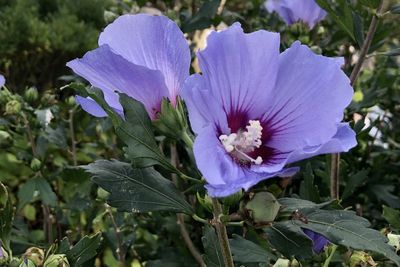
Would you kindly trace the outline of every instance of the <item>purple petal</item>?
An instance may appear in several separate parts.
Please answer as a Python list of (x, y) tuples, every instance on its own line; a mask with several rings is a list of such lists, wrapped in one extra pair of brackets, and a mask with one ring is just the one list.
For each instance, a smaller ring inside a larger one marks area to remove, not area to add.
[(329, 244), (329, 240), (328, 240), (322, 235), (313, 231), (306, 229), (302, 229), (305, 234), (312, 240), (313, 244), (313, 250), (316, 254), (320, 254), (323, 250), (325, 246)]
[(124, 93), (133, 98), (143, 103), (151, 118), (155, 119), (155, 113), (160, 110), (160, 105), (162, 98), (168, 96), (168, 91), (164, 83), (164, 79), (160, 71), (153, 70), (131, 63), (119, 55), (113, 53), (107, 45), (102, 46), (85, 54), (83, 58), (74, 60), (66, 63), (73, 71), (87, 80), (94, 86), (102, 90), (104, 94), (105, 99), (110, 106), (118, 110), (122, 110), (121, 106), (118, 102), (118, 97), (113, 91), (118, 91)]
[(3, 87), (5, 83), (5, 79), (3, 75), (0, 75), (0, 87)]
[[(75, 98), (77, 103), (81, 106), (83, 110), (96, 117), (105, 117), (108, 115), (107, 114), (101, 106), (97, 104), (94, 100), (89, 97), (84, 98), (78, 95)], [(114, 109), (119, 115), (123, 117), (124, 116), (123, 111), (123, 110), (118, 108), (119, 104), (117, 107), (113, 106), (109, 106)]]
[(165, 83), (169, 91), (170, 100), (174, 103), (176, 97), (179, 93), (184, 81), (189, 75), (189, 71), (191, 58), (189, 48), (183, 34), (177, 25), (165, 16), (154, 16), (142, 14), (136, 15), (125, 15), (118, 18), (111, 24), (106, 27), (99, 39), (99, 45), (108, 44), (112, 50), (134, 64), (146, 67), (153, 70), (159, 70), (163, 75), (165, 79)]
[(199, 133), (204, 127), (210, 124), (215, 126), (219, 128), (222, 132), (229, 132), (226, 115), (222, 107), (214, 98), (210, 97), (211, 92), (205, 89), (205, 87), (202, 76), (198, 74), (194, 74), (189, 77), (186, 81), (184, 87), (182, 91), (182, 96), (185, 101), (188, 111), (192, 129), (195, 133)]
[(292, 152), (288, 158), (287, 164), (318, 155), (323, 154), (346, 152), (357, 145), (356, 135), (354, 131), (350, 127), (347, 123), (339, 123), (336, 134), (332, 138), (332, 139), (325, 143), (319, 146), (305, 148), (301, 150), (297, 150)]
[(327, 13), (313, 0), (268, 0), (265, 4), (266, 9), (270, 12), (277, 12), (285, 22), (287, 24), (292, 24), (301, 21), (307, 24), (312, 29), (315, 25), (315, 24), (324, 19)]
[(292, 151), (309, 147), (318, 146), (327, 143), (337, 132), (338, 123), (342, 120), (344, 108), (351, 102), (353, 91), (348, 78), (340, 68), (337, 60), (315, 54), (307, 47), (295, 42), (290, 48), (280, 55), (278, 79), (273, 94), (268, 97), (274, 101), (270, 101), (267, 110), (263, 119), (273, 134), (266, 145), (281, 151)]
[(242, 29), (239, 23), (236, 23), (226, 30), (219, 32), (212, 32), (207, 40), (207, 47), (202, 51), (198, 53), (200, 67), (203, 73), (204, 85), (211, 93), (216, 100), (223, 108), (227, 115), (235, 113), (245, 113), (255, 118), (261, 116), (265, 110), (265, 103), (269, 101), (269, 96), (274, 87), (277, 74), (277, 66), (273, 62), (278, 62), (280, 38), (278, 33), (274, 33), (261, 30), (250, 34), (244, 34)]
[(206, 187), (210, 196), (217, 197), (224, 197), (234, 193), (243, 189), (247, 190), (252, 186), (263, 180), (277, 176), (292, 176), (299, 169), (295, 168), (284, 169), (274, 173), (259, 173), (250, 171), (249, 168), (237, 164), (225, 150), (216, 136), (215, 128), (211, 126), (204, 127), (197, 137), (194, 144), (194, 153), (197, 166), (202, 173), (207, 182)]

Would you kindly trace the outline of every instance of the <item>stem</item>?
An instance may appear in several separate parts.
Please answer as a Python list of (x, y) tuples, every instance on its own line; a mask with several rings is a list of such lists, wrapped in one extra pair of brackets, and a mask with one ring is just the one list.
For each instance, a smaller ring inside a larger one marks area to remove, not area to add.
[[(200, 253), (192, 241), (189, 234), (184, 221), (184, 216), (182, 213), (178, 213), (177, 215), (176, 213), (177, 219), (177, 223), (179, 226), (181, 235), (187, 247), (194, 258), (198, 264), (202, 267), (206, 267), (206, 265)], [(175, 167), (179, 165), (179, 161), (177, 148), (175, 143), (172, 143), (170, 148), (171, 150), (171, 164)], [(172, 174), (172, 179), (175, 185), (178, 185), (177, 176), (176, 174)], [(193, 179), (183, 174), (179, 175), (183, 178), (183, 177)]]
[(214, 216), (213, 223), (216, 229), (218, 238), (220, 245), (225, 265), (225, 267), (234, 267), (233, 257), (232, 256), (228, 238), (227, 231), (225, 225), (221, 222), (220, 217), (222, 214), (223, 216), (221, 204), (219, 203), (218, 199), (214, 198), (212, 198), (213, 210)]
[(126, 267), (125, 255), (124, 251), (123, 246), (121, 235), (120, 236), (121, 231), (116, 222), (113, 215), (112, 210), (110, 206), (106, 204), (106, 210), (110, 218), (112, 223), (115, 230), (117, 243), (117, 252), (116, 250), (119, 260), (119, 266), (122, 267)]
[(228, 0), (221, 0), (220, 4), (217, 10), (217, 15), (221, 15), (227, 1)]
[[(360, 55), (358, 60), (353, 69), (350, 75), (350, 84), (353, 86), (356, 82), (360, 73), (363, 64), (366, 58), (366, 56), (369, 50), (375, 33), (378, 25), (378, 20), (382, 13), (384, 0), (380, 0), (379, 5), (371, 21), (364, 43), (360, 51)], [(339, 199), (339, 179), (340, 157), (340, 153), (336, 153), (332, 155), (330, 180), (331, 178), (331, 197), (334, 198)]]
[(333, 245), (332, 248), (331, 252), (329, 256), (325, 261), (323, 267), (329, 267), (329, 266), (334, 254), (335, 254), (336, 250), (338, 246), (337, 245)]
[(69, 123), (71, 142), (71, 150), (73, 161), (73, 165), (76, 166), (77, 166), (76, 146), (76, 143), (74, 129), (74, 125), (73, 121), (74, 115), (74, 110), (70, 110), (69, 113)]

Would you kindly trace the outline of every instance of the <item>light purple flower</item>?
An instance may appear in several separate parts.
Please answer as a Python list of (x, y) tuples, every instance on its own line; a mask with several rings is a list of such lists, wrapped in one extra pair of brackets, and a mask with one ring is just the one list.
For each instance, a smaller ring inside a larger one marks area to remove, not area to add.
[[(189, 75), (189, 70), (191, 57), (189, 47), (180, 29), (174, 22), (163, 16), (154, 16), (142, 14), (136, 15), (125, 15), (118, 18), (111, 24), (106, 27), (99, 37), (99, 48), (87, 53), (81, 58), (66, 63), (73, 71), (87, 80), (95, 87), (100, 88), (103, 92), (106, 102), (119, 113), (122, 114), (122, 107), (119, 102), (119, 98), (115, 91), (122, 92), (143, 103), (152, 119), (156, 119), (156, 114), (160, 109), (161, 102), (164, 97), (168, 97), (173, 106), (185, 80)], [(86, 111), (95, 116), (100, 117), (106, 116), (105, 111), (91, 99), (77, 96), (76, 100)]]
[(279, 53), (280, 39), (279, 34), (261, 30), (250, 34), (244, 34), (239, 22), (224, 31), (214, 32), (208, 37), (206, 49), (197, 53), (202, 74), (196, 74), (187, 79), (182, 94), (188, 108), (192, 128), (197, 135), (194, 145), (194, 152), (197, 165), (207, 182), (206, 187), (210, 195), (220, 197), (230, 195), (244, 188), (246, 190), (260, 181), (275, 176), (292, 176), (297, 169), (283, 167), (288, 164), (320, 154), (347, 151), (356, 145), (355, 134), (346, 123), (342, 123), (344, 108), (351, 102), (353, 91), (348, 78), (341, 69), (342, 59), (326, 57), (314, 54), (309, 48), (296, 42), (283, 53)]
[(316, 254), (320, 254), (323, 251), (324, 247), (328, 245), (329, 244), (329, 240), (328, 240), (322, 235), (310, 230), (306, 229), (302, 229), (305, 234), (312, 240), (313, 244), (313, 250)]
[(297, 22), (301, 21), (307, 24), (311, 29), (320, 21), (324, 19), (327, 13), (313, 0), (267, 0), (264, 5), (267, 10), (271, 13), (276, 11), (286, 24), (290, 25)]
[(0, 75), (0, 87), (3, 87), (5, 84), (5, 79), (3, 75)]

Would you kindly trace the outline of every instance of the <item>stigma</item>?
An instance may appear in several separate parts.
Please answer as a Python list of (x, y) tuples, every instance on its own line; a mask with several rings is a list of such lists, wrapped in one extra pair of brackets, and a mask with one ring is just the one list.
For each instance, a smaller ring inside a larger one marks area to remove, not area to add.
[(263, 160), (261, 156), (253, 158), (247, 154), (251, 153), (262, 145), (262, 140), (261, 140), (263, 128), (258, 120), (250, 120), (245, 130), (240, 130), (236, 133), (232, 133), (228, 135), (220, 135), (219, 139), (227, 152), (236, 159), (243, 163), (252, 163), (258, 165), (262, 164)]

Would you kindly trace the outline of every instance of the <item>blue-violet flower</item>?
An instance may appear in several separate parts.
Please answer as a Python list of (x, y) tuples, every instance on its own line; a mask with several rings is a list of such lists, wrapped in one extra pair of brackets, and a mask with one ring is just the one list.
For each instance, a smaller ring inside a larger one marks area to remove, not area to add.
[[(119, 113), (123, 114), (122, 107), (119, 102), (119, 98), (115, 91), (122, 92), (143, 103), (152, 120), (156, 118), (156, 113), (160, 111), (161, 102), (164, 97), (168, 97), (172, 104), (176, 104), (176, 97), (179, 93), (185, 80), (189, 75), (189, 70), (191, 58), (188, 44), (183, 34), (177, 25), (165, 16), (154, 16), (142, 14), (136, 15), (125, 15), (118, 18), (111, 24), (106, 27), (99, 37), (99, 48), (85, 54), (83, 58), (70, 61), (66, 64), (77, 74), (89, 81), (95, 87), (101, 89), (107, 104)], [(85, 111), (95, 116), (100, 117), (106, 116), (105, 112), (93, 99), (77, 96), (77, 101)]]
[(356, 145), (355, 133), (347, 123), (342, 123), (344, 108), (351, 102), (353, 91), (348, 78), (341, 69), (343, 58), (330, 58), (315, 54), (307, 47), (296, 42), (283, 53), (279, 53), (280, 34), (261, 30), (248, 34), (244, 33), (239, 23), (235, 23), (226, 30), (219, 32), (212, 32), (208, 38), (206, 49), (197, 53), (202, 74), (194, 74), (186, 80), (182, 95), (188, 108), (192, 129), (197, 135), (194, 145), (194, 152), (197, 165), (207, 182), (206, 187), (210, 196), (218, 197), (228, 196), (244, 188), (246, 190), (260, 181), (275, 176), (290, 176), (296, 172), (298, 168), (285, 168), (285, 165), (320, 154), (347, 151)]
[(328, 245), (329, 243), (329, 242), (324, 236), (313, 231), (307, 229), (303, 229), (303, 232), (312, 240), (313, 244), (313, 250), (316, 254), (320, 254), (323, 251), (324, 247)]
[(286, 24), (290, 25), (297, 22), (301, 21), (308, 25), (311, 29), (320, 21), (324, 19), (327, 13), (313, 0), (267, 0), (264, 4), (269, 13), (277, 12), (281, 18), (285, 21)]

